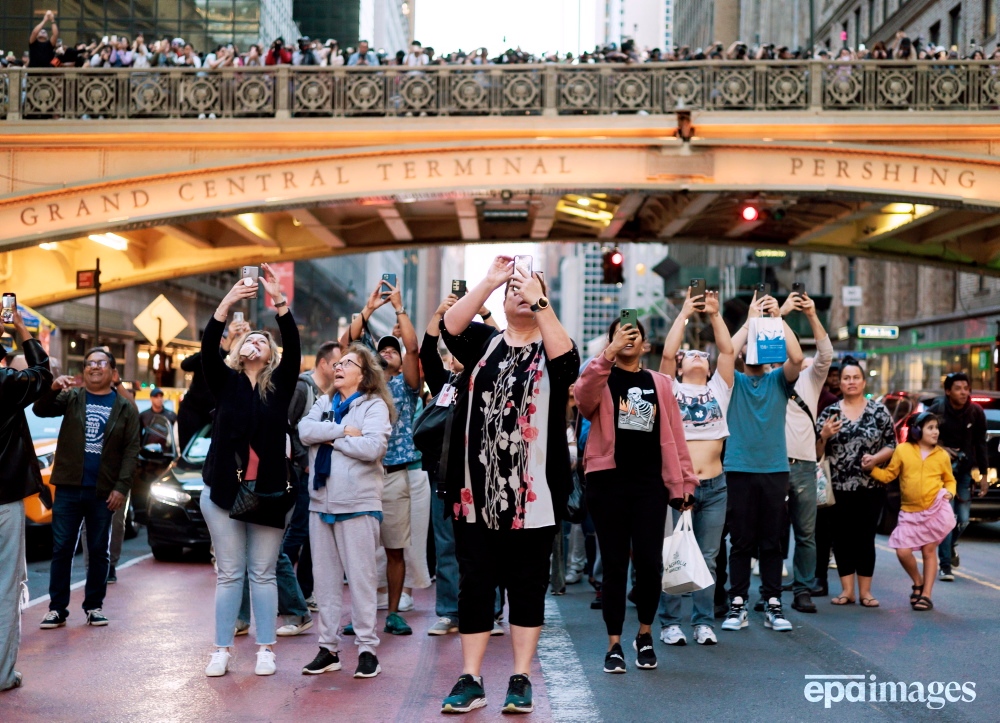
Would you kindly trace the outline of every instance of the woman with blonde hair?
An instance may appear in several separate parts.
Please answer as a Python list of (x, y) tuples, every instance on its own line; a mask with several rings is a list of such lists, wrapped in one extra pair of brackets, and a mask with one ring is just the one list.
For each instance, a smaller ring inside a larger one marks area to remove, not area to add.
[(376, 555), (380, 544), (384, 474), (382, 464), (396, 414), (381, 364), (368, 347), (358, 342), (351, 344), (339, 362), (335, 363), (333, 389), (317, 399), (309, 413), (299, 422), (300, 441), (309, 446), (310, 542), (312, 554), (315, 596), (319, 605), (319, 653), (302, 669), (303, 674), (318, 674), (342, 669), (339, 654), (344, 576), (350, 585), (352, 622), (360, 655), (354, 678), (373, 678), (382, 671), (374, 651), (380, 642), (376, 632), (378, 576)]
[(259, 285), (274, 303), (284, 353), (268, 331), (249, 331), (236, 341), (224, 361), (218, 352), (229, 311), (235, 303), (257, 297), (257, 284), (246, 285), (243, 279), (227, 294), (206, 327), (202, 341), (202, 361), (207, 382), (216, 403), (211, 446), (202, 472), (206, 487), (199, 500), (214, 545), (218, 569), (215, 612), (215, 651), (205, 672), (208, 677), (220, 677), (227, 672), (242, 593), (244, 576), (248, 573), (258, 646), (256, 675), (273, 675), (276, 671), (272, 646), (276, 641), (278, 602), (275, 568), (293, 498), (288, 478), (289, 470), (286, 450), (287, 412), (297, 380), (301, 357), (298, 329), (272, 269), (265, 263)]

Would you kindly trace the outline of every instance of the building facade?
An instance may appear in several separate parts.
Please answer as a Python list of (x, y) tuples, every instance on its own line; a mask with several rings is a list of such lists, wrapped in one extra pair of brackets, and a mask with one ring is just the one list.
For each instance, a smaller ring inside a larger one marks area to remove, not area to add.
[(676, 0), (595, 0), (595, 35), (597, 44), (603, 46), (613, 43), (620, 47), (623, 40), (633, 39), (640, 50), (650, 50), (657, 48), (665, 51), (674, 45), (674, 11)]
[(415, 0), (346, 0), (331, 3), (327, 0), (294, 0), (294, 18), (306, 35), (323, 40), (336, 39), (342, 48), (355, 47), (360, 40), (367, 40), (373, 50), (383, 50), (391, 56), (398, 50), (406, 50), (411, 40), (411, 24)]

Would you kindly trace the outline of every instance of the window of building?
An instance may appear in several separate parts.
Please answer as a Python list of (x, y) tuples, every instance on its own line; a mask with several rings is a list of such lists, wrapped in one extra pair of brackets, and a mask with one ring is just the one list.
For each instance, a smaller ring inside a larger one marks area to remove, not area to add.
[(929, 41), (932, 46), (936, 46), (940, 44), (941, 22), (938, 21), (930, 26), (929, 33)]
[(886, 23), (889, 17), (889, 0), (882, 0), (882, 18), (881, 20), (883, 24)]
[(875, 0), (868, 0), (867, 11), (867, 20), (868, 24), (867, 31), (867, 37), (870, 37), (874, 32), (876, 27), (875, 20)]
[(827, 295), (827, 265), (820, 265), (818, 271), (819, 269), (820, 287), (820, 294), (824, 296)]
[(984, 21), (983, 34), (984, 41), (979, 44), (985, 44), (985, 41), (995, 36), (997, 31), (997, 23), (996, 0), (983, 0), (983, 11), (982, 13)]
[(856, 47), (861, 41), (863, 37), (861, 25), (861, 8), (859, 5), (854, 11), (854, 34), (852, 46)]
[(961, 14), (961, 5), (959, 4), (952, 8), (949, 13), (949, 46), (958, 46), (961, 52), (962, 39)]

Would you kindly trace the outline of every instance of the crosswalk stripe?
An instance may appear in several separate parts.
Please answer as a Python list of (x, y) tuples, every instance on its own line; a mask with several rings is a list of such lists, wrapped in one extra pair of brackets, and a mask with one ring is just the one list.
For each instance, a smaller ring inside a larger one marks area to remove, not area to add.
[(563, 624), (563, 620), (557, 604), (553, 598), (545, 597), (545, 625), (542, 630), (537, 652), (545, 680), (553, 718), (556, 723), (591, 723), (601, 720), (594, 697), (573, 643)]

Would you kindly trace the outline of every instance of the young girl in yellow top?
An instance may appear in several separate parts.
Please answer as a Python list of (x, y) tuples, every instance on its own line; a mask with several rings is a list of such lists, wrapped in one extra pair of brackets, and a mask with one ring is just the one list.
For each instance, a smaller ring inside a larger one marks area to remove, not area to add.
[[(898, 523), (889, 540), (889, 545), (896, 550), (899, 561), (913, 581), (910, 603), (914, 611), (932, 610), (931, 592), (937, 575), (937, 546), (955, 528), (956, 520), (950, 502), (956, 491), (956, 482), (952, 470), (951, 458), (945, 450), (937, 445), (939, 434), (939, 419), (931, 413), (924, 412), (912, 416), (908, 421), (907, 442), (897, 446), (887, 467), (872, 469), (871, 476), (885, 484), (899, 477), (901, 493), (901, 510)], [(916, 547), (921, 549), (923, 560), (923, 577), (920, 576), (913, 552)]]

